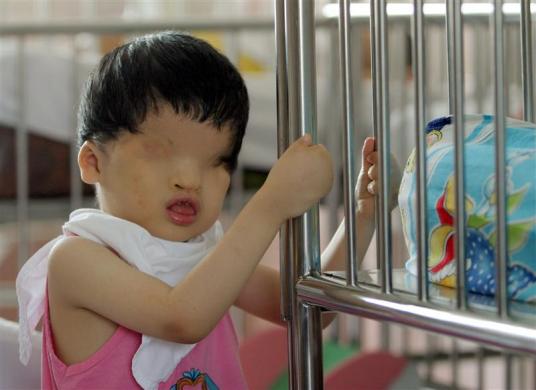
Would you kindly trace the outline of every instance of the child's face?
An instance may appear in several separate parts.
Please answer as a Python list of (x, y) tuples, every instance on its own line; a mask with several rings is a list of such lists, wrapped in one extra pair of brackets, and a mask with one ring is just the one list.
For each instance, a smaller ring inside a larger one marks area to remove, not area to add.
[(139, 128), (140, 134), (123, 133), (118, 140), (106, 144), (103, 156), (100, 160), (99, 187), (101, 209), (113, 215), (134, 222), (148, 230), (154, 236), (171, 241), (186, 241), (208, 230), (219, 216), (230, 181), (230, 174), (221, 160), (229, 154), (231, 143), (231, 131), (225, 127), (219, 130), (209, 123), (199, 123), (176, 114), (169, 105), (161, 105), (158, 113), (150, 112)]

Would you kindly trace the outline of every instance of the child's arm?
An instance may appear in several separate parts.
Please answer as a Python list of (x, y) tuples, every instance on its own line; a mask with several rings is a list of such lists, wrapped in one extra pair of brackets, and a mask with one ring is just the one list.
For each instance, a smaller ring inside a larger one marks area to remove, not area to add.
[(81, 238), (65, 239), (51, 254), (49, 273), (49, 287), (70, 307), (90, 310), (121, 325), (147, 335), (182, 343), (192, 343), (203, 339), (214, 327), (228, 309), (236, 300), (284, 220), (301, 214), (328, 192), (332, 182), (332, 166), (328, 152), (320, 145), (311, 145), (310, 137), (304, 137), (290, 146), (273, 167), (265, 183), (245, 207), (213, 251), (180, 283), (172, 288), (155, 278), (138, 271), (128, 265), (107, 249), (97, 244)]
[[(355, 224), (357, 243), (357, 258), (362, 259), (367, 251), (375, 229), (375, 200), (377, 193), (379, 176), (378, 167), (378, 154), (375, 150), (375, 138), (366, 138), (363, 145), (362, 152), (362, 160), (361, 169), (359, 174), (355, 191), (356, 205), (356, 224)], [(325, 269), (332, 270), (342, 270), (346, 269), (346, 241), (343, 220), (330, 242), (322, 254), (323, 263), (325, 264)], [(391, 193), (390, 212), (397, 205), (398, 188), (400, 184), (401, 174), (398, 164), (395, 158), (391, 154)]]
[[(372, 138), (367, 138), (364, 142), (362, 150), (362, 162), (355, 191), (356, 209), (356, 221), (355, 225), (357, 244), (357, 258), (362, 259), (368, 248), (374, 232), (375, 204), (375, 197), (377, 186), (378, 175), (377, 166), (377, 153), (375, 150), (375, 140)], [(323, 268), (329, 270), (342, 270), (346, 269), (346, 247), (345, 222), (343, 220), (330, 242), (322, 254), (322, 258)]]

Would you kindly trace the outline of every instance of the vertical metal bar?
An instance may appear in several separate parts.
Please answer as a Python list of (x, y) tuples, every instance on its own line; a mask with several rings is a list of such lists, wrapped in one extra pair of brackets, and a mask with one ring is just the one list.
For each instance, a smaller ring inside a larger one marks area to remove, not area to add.
[(520, 29), (521, 35), (522, 59), (523, 64), (522, 69), (523, 97), (523, 113), (525, 121), (534, 122), (535, 120), (535, 114), (534, 79), (533, 74), (534, 70), (533, 65), (532, 25), (531, 20), (530, 0), (521, 0), (521, 25)]
[(477, 354), (477, 390), (483, 390), (484, 388), (484, 350), (482, 347), (478, 347)]
[[(308, 305), (302, 302), (298, 302), (299, 312), (297, 320), (301, 329), (300, 336), (300, 350), (299, 354), (302, 358), (300, 360), (301, 365), (300, 370), (301, 374), (298, 379), (298, 389), (302, 390), (314, 390), (322, 388), (323, 381), (322, 358), (322, 349), (321, 336), (322, 332), (321, 319), (321, 313), (318, 307)], [(311, 342), (317, 339), (320, 334), (320, 342)]]
[(391, 327), (389, 323), (387, 322), (382, 322), (384, 321), (380, 322), (380, 347), (382, 351), (390, 351), (391, 337), (390, 333)]
[(296, 364), (297, 360), (295, 344), (296, 340), (295, 327), (293, 324), (293, 309), (296, 298), (295, 289), (296, 271), (293, 263), (294, 259), (293, 254), (292, 240), (293, 232), (293, 225), (291, 221), (287, 221), (282, 227), (280, 231), (280, 237), (285, 237), (285, 239), (280, 241), (280, 264), (285, 267), (279, 269), (286, 271), (280, 274), (282, 295), (281, 300), (281, 309), (283, 320), (287, 321), (287, 338), (288, 370), (289, 374), (288, 383), (289, 389), (293, 390), (298, 389), (296, 381), (297, 376), (296, 369)]
[(459, 352), (457, 343), (455, 338), (451, 338), (452, 343), (451, 364), (451, 382), (450, 387), (453, 389), (457, 389), (459, 384), (458, 380), (459, 372), (458, 368)]
[(525, 360), (523, 356), (518, 356), (517, 359), (516, 358), (518, 371), (516, 374), (517, 379), (518, 377), (518, 387), (521, 389), (526, 389), (527, 387), (527, 383), (526, 379), (527, 375), (525, 363)]
[(381, 146), (379, 156), (381, 160), (381, 168), (382, 176), (381, 180), (383, 189), (380, 196), (380, 211), (379, 215), (383, 221), (383, 230), (379, 229), (383, 234), (384, 238), (383, 253), (384, 272), (383, 274), (384, 286), (383, 290), (387, 293), (392, 293), (393, 288), (392, 267), (392, 248), (391, 237), (392, 235), (390, 205), (391, 201), (390, 168), (390, 155), (391, 151), (390, 142), (390, 125), (389, 84), (388, 38), (387, 15), (386, 11), (387, 5), (387, 0), (380, 0), (379, 19), (379, 37), (381, 45), (381, 64), (382, 94), (381, 98), (382, 110), (382, 124), (379, 129), (380, 136), (378, 141)]
[(484, 38), (485, 31), (483, 25), (477, 25), (473, 27), (475, 43), (475, 54), (473, 57), (473, 72), (475, 76), (475, 96), (477, 111), (479, 113), (484, 113), (484, 103), (488, 85), (486, 78), (488, 72), (483, 70), (488, 68), (489, 60), (486, 60), (487, 52), (487, 42)]
[[(503, 23), (503, 58), (508, 58), (508, 66), (510, 66), (514, 69), (519, 69), (520, 67), (516, 66), (518, 61), (517, 55), (513, 56), (512, 55), (514, 45), (517, 43), (512, 40), (513, 37), (512, 30), (508, 25)], [(505, 118), (509, 115), (511, 106), (511, 98), (512, 94), (510, 88), (513, 77), (513, 72), (506, 72), (504, 75), (504, 108)]]
[[(395, 85), (399, 84), (398, 91), (395, 97), (394, 107), (400, 107), (399, 128), (404, 129), (409, 129), (408, 116), (408, 111), (406, 108), (412, 106), (408, 101), (408, 95), (411, 89), (407, 87), (408, 79), (408, 71), (407, 67), (408, 61), (413, 61), (407, 51), (408, 37), (411, 33), (411, 26), (412, 18), (408, 17), (408, 23), (395, 24), (389, 34), (395, 37), (394, 42), (390, 41), (389, 45), (390, 49), (395, 48), (394, 57), (398, 57), (394, 62), (395, 66), (394, 68), (395, 72), (389, 76), (394, 80)], [(392, 137), (390, 141), (392, 146), (391, 153), (395, 156), (407, 156), (409, 151), (414, 144), (411, 141), (411, 137), (407, 137), (402, 130), (395, 135), (394, 142)]]
[(402, 355), (407, 355), (410, 353), (409, 344), (409, 338), (411, 334), (410, 331), (407, 326), (403, 326), (402, 329)]
[[(289, 120), (288, 103), (289, 105), (287, 70), (285, 24), (285, 5), (284, 0), (276, 0), (274, 4), (275, 12), (276, 61), (277, 65), (276, 75), (277, 81), (276, 93), (277, 97), (277, 118), (278, 156), (282, 155), (289, 145)], [(288, 232), (290, 223), (286, 222), (281, 228), (279, 233), (280, 245), (280, 269), (283, 271), (280, 273), (281, 283), (281, 313), (282, 319), (288, 321), (291, 316), (289, 281), (288, 277), (290, 273), (288, 257), (289, 252), (288, 243)]]
[(504, 367), (505, 379), (504, 388), (507, 389), (512, 389), (514, 388), (513, 383), (513, 372), (514, 362), (513, 355), (510, 353), (506, 352), (505, 354), (504, 352)]
[(532, 358), (529, 363), (531, 368), (532, 376), (532, 384), (535, 389), (536, 387), (536, 358)]
[[(330, 46), (329, 67), (327, 73), (327, 77), (329, 78), (328, 85), (333, 85), (334, 89), (334, 100), (325, 105), (326, 119), (324, 124), (326, 128), (341, 128), (342, 126), (338, 107), (340, 107), (340, 93), (336, 90), (339, 77), (339, 59), (336, 52), (338, 41), (338, 33), (336, 27), (329, 26), (328, 31)], [(339, 201), (341, 194), (342, 181), (338, 173), (334, 178), (332, 189), (327, 198), (329, 232), (329, 236), (332, 236), (336, 231), (339, 225), (338, 215)], [(342, 144), (337, 132), (331, 130), (327, 135), (326, 144), (327, 148), (331, 151), (333, 156), (338, 156), (342, 154)], [(342, 161), (334, 161), (336, 172), (340, 172)]]
[[(379, 44), (377, 41), (376, 33), (377, 17), (374, 6), (374, 0), (370, 0), (370, 42), (371, 64), (372, 97), (372, 117), (373, 133), (377, 141), (377, 130), (381, 120), (381, 102), (379, 102), (380, 92), (379, 63), (378, 65), (379, 57)], [(381, 261), (378, 251), (377, 253), (377, 266), (379, 270), (381, 267)], [(378, 205), (377, 201), (375, 205), (376, 211), (376, 219), (378, 222)], [(379, 240), (376, 238), (376, 245), (379, 246)]]
[(465, 200), (464, 143), (465, 134), (464, 129), (464, 87), (463, 46), (463, 33), (461, 7), (461, 0), (447, 1), (447, 12), (448, 48), (449, 102), (450, 110), (454, 120), (455, 165), (456, 197), (456, 277), (456, 307), (464, 310), (467, 306), (467, 296), (465, 290), (466, 273), (465, 264)]
[(295, 235), (301, 233), (296, 228), (294, 221), (290, 221), (287, 232), (288, 238), (288, 248), (289, 250), (287, 260), (289, 265), (287, 266), (288, 274), (288, 280), (290, 293), (289, 300), (290, 311), (287, 324), (287, 343), (288, 353), (289, 389), (294, 390), (300, 389), (299, 384), (299, 378), (302, 374), (300, 367), (299, 343), (298, 338), (300, 334), (298, 319), (296, 315), (298, 308), (296, 290), (297, 272), (296, 261), (297, 257), (295, 241), (294, 239)]
[[(369, 53), (363, 53), (363, 48), (361, 38), (363, 36), (364, 26), (360, 23), (354, 23), (350, 17), (349, 23), (350, 49), (349, 55), (351, 59), (351, 67), (352, 75), (349, 81), (352, 91), (363, 91), (368, 90), (368, 80), (364, 81), (367, 86), (364, 89), (363, 64), (363, 55), (370, 57)], [(369, 105), (365, 103), (370, 101), (368, 94), (354, 93), (352, 97), (353, 103), (353, 125), (355, 130), (354, 135), (354, 145), (358, 147), (364, 139), (366, 134), (359, 132), (360, 124), (363, 123), (363, 118), (369, 118), (369, 112), (365, 110)], [(357, 177), (360, 167), (360, 160), (358, 157), (355, 162), (356, 172)], [(360, 237), (357, 237), (357, 246), (359, 246)], [(357, 259), (359, 267), (361, 259)]]
[(426, 381), (430, 384), (433, 380), (434, 367), (435, 359), (434, 355), (436, 354), (437, 348), (437, 336), (429, 333), (425, 333), (426, 341), (426, 357), (427, 355), (426, 364)]
[[(314, 2), (307, 0), (299, 0), (299, 50), (300, 58), (299, 62), (300, 66), (300, 93), (301, 97), (300, 102), (300, 136), (310, 134), (314, 143), (317, 143), (317, 125), (316, 82), (315, 49)], [(305, 238), (304, 264), (300, 273), (304, 275), (312, 273), (318, 273), (320, 270), (320, 248), (319, 225), (319, 212), (318, 205), (316, 205), (304, 214), (303, 218)]]
[[(314, 143), (317, 138), (315, 49), (314, 2), (307, 0), (299, 0), (298, 4), (299, 28), (299, 74), (300, 102), (299, 106), (300, 118), (300, 135), (311, 134)], [(322, 363), (322, 333), (320, 308), (316, 306), (310, 306), (299, 302), (293, 321), (297, 327), (296, 332), (298, 336), (298, 360), (300, 364), (298, 379), (298, 389), (317, 389), (322, 387), (323, 378)], [(320, 268), (319, 211), (317, 205), (305, 213), (301, 219), (303, 235), (302, 248), (302, 255), (298, 259), (298, 277), (310, 274), (319, 274)]]
[(355, 211), (354, 213), (355, 197), (354, 188), (356, 180), (354, 153), (354, 136), (353, 97), (351, 85), (352, 77), (351, 47), (350, 30), (350, 0), (339, 0), (340, 13), (339, 18), (340, 65), (341, 73), (341, 85), (344, 128), (343, 139), (343, 185), (345, 216), (345, 227), (347, 242), (346, 250), (347, 272), (347, 284), (353, 286), (358, 286), (358, 263), (356, 246), (355, 227)]
[(371, 20), (373, 31), (372, 39), (374, 74), (373, 72), (374, 85), (377, 89), (373, 103), (374, 121), (374, 128), (379, 158), (378, 165), (380, 173), (379, 192), (379, 201), (377, 205), (378, 224), (377, 245), (382, 278), (381, 287), (383, 293), (392, 293), (392, 257), (390, 204), (390, 157), (389, 120), (388, 58), (387, 43), (387, 28), (386, 4), (385, 0), (376, 0), (371, 3)]
[(494, 33), (495, 97), (496, 133), (495, 151), (496, 189), (496, 284), (496, 298), (498, 315), (503, 318), (508, 317), (507, 274), (507, 258), (508, 254), (507, 247), (506, 213), (506, 182), (505, 139), (505, 116), (504, 93), (504, 74), (503, 51), (503, 23), (502, 0), (495, 0), (494, 19), (493, 25)]
[[(278, 92), (278, 103), (285, 106), (281, 114), (281, 121), (286, 123), (286, 127), (279, 138), (284, 147), (281, 152), (287, 147), (289, 143), (297, 137), (300, 119), (299, 112), (299, 102), (298, 53), (298, 15), (297, 2), (293, 0), (277, 0), (276, 5), (280, 27), (279, 32), (284, 35), (283, 47), (281, 52), (285, 57), (278, 60), (278, 65), (284, 61), (285, 66), (279, 69), (285, 69), (286, 73), (278, 75), (278, 79), (281, 83)], [(286, 242), (283, 250), (287, 250), (281, 260), (284, 265), (285, 275), (282, 275), (283, 281), (282, 289), (286, 287), (283, 299), (285, 301), (283, 306), (284, 316), (289, 320), (288, 327), (289, 367), (289, 389), (299, 389), (298, 379), (300, 375), (300, 366), (298, 351), (299, 324), (294, 316), (298, 312), (295, 285), (298, 278), (297, 260), (301, 254), (299, 252), (302, 232), (299, 219), (292, 219), (286, 223)], [(285, 84), (287, 89), (282, 89)]]
[(314, 13), (314, 3), (306, 0), (299, 0), (299, 49), (300, 59), (299, 63), (300, 67), (300, 89), (301, 99), (300, 103), (301, 135), (308, 133), (312, 136), (313, 142), (317, 142), (317, 117), (316, 112), (317, 104), (316, 87), (315, 42)]
[(354, 325), (353, 329), (355, 330), (351, 337), (350, 342), (354, 345), (362, 346), (363, 345), (364, 335), (365, 334), (364, 329), (365, 319), (362, 317), (356, 317), (352, 323)]
[(17, 43), (17, 67), (18, 71), (17, 76), (17, 101), (18, 107), (16, 131), (16, 164), (17, 206), (18, 236), (18, 250), (17, 255), (19, 270), (29, 256), (29, 244), (30, 240), (29, 233), (29, 183), (28, 144), (25, 80), (26, 82), (25, 68), (25, 49), (26, 37), (21, 35)]
[[(79, 209), (82, 205), (82, 201), (83, 189), (77, 161), (78, 159), (78, 147), (77, 132), (73, 130), (70, 145), (70, 204), (71, 210)], [(72, 39), (72, 76), (71, 81), (73, 99), (78, 107), (79, 95), (80, 94), (78, 81), (79, 79), (78, 54), (77, 36), (73, 34)], [(72, 114), (71, 121), (73, 129), (77, 129), (77, 121), (76, 110), (72, 110)]]
[(424, 37), (423, 0), (414, 0), (413, 37), (413, 63), (415, 98), (416, 147), (417, 175), (417, 239), (418, 267), (417, 271), (418, 279), (418, 287), (417, 291), (419, 300), (425, 301), (429, 301), (428, 276), (427, 264), (428, 260), (428, 240), (427, 213), (426, 166), (425, 117), (425, 92)]

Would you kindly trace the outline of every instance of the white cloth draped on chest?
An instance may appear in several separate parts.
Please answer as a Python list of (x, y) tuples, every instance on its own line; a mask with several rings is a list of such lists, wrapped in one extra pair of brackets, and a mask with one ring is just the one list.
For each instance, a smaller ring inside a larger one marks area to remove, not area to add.
[[(147, 230), (136, 224), (110, 215), (95, 209), (80, 209), (71, 213), (69, 220), (63, 227), (64, 234), (51, 241), (34, 254), (24, 265), (17, 276), (16, 286), (19, 308), (20, 333), (19, 337), (21, 362), (26, 365), (30, 359), (31, 347), (30, 335), (43, 315), (49, 254), (53, 247), (69, 233), (91, 240), (114, 250), (124, 260), (144, 273), (154, 276), (172, 287), (177, 284), (208, 254), (223, 235), (223, 230), (219, 220), (205, 233), (187, 242), (173, 242), (153, 237)], [(132, 371), (137, 382), (145, 389), (157, 388), (159, 382), (166, 379), (184, 356), (192, 350), (195, 344), (182, 344), (166, 341), (143, 335), (141, 344), (132, 361)]]

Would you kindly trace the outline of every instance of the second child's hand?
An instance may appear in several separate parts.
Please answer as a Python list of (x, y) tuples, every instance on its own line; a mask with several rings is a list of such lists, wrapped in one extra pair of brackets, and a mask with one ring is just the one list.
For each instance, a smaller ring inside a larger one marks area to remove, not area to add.
[[(361, 169), (358, 178), (356, 188), (356, 195), (357, 211), (364, 216), (369, 217), (374, 215), (374, 201), (377, 194), (378, 196), (380, 174), (378, 164), (378, 153), (375, 149), (375, 139), (370, 137), (365, 139), (362, 150), (362, 160)], [(390, 210), (397, 206), (398, 188), (400, 184), (401, 176), (401, 172), (398, 163), (391, 153), (391, 167), (390, 171), (391, 195)]]
[(361, 169), (358, 176), (355, 192), (357, 207), (357, 212), (366, 218), (374, 217), (375, 207), (375, 197), (377, 190), (377, 183), (378, 175), (376, 163), (377, 161), (377, 153), (375, 150), (375, 139), (370, 137), (365, 139), (362, 149), (362, 158)]

